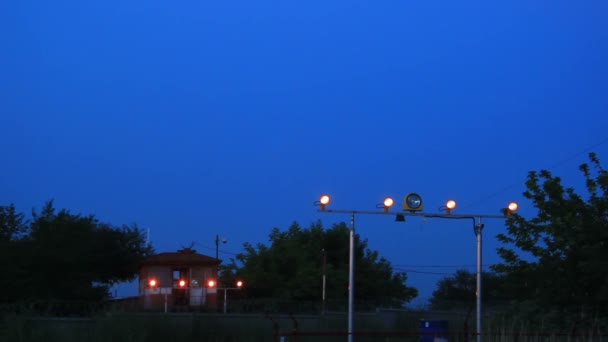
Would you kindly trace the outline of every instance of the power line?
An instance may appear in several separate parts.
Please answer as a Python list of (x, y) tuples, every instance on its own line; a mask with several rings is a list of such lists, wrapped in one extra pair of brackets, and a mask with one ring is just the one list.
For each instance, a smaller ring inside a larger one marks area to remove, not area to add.
[[(583, 154), (589, 152), (593, 149), (606, 143), (608, 143), (608, 136), (599, 142), (591, 145), (550, 166), (548, 169), (554, 169), (559, 167), (573, 160)], [(502, 188), (495, 192), (488, 195), (484, 196), (477, 200), (466, 204), (462, 207), (466, 207), (483, 202), (487, 200), (495, 197), (502, 194), (508, 190), (521, 185), (523, 183), (525, 183), (525, 179), (523, 182), (513, 183)]]
[[(445, 272), (420, 271), (407, 268), (395, 267), (393, 267), (393, 270), (402, 272), (411, 273), (422, 274), (440, 276), (452, 276), (456, 274), (452, 272), (451, 273)], [(475, 273), (474, 269), (473, 271), (470, 271), (471, 274)]]
[[(225, 254), (230, 255), (237, 256), (241, 253), (237, 253), (224, 250), (220, 249), (218, 249), (218, 253), (221, 254)], [(212, 247), (203, 245), (197, 242), (194, 243), (198, 246), (197, 247), (206, 249), (214, 251), (216, 250), (216, 247)]]
[[(475, 267), (477, 266), (473, 264), (467, 265), (422, 265), (402, 264), (395, 264), (397, 265), (393, 265), (393, 267), (398, 267), (419, 268), (460, 268)], [(488, 266), (492, 266), (490, 265), (485, 265)]]
[(394, 267), (395, 270), (404, 272), (409, 273), (423, 274), (432, 275), (445, 276), (450, 275), (454, 275), (451, 273), (437, 272), (419, 271), (409, 269), (395, 268)]

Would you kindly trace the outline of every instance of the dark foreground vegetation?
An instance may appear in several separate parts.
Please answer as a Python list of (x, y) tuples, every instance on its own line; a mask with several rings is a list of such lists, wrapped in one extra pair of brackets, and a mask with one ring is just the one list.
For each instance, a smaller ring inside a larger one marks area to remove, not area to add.
[[(39, 342), (70, 342), (125, 341), (152, 342), (169, 341), (173, 342), (194, 341), (280, 341), (282, 336), (285, 341), (345, 341), (346, 313), (328, 313), (324, 315), (256, 314), (201, 314), (117, 313), (107, 312), (91, 317), (82, 318), (51, 317), (5, 314), (0, 321), (0, 341)], [(452, 341), (473, 341), (474, 324), (460, 313), (417, 311), (413, 310), (381, 311), (355, 315), (355, 331), (356, 341), (421, 341), (421, 323), (425, 320), (447, 320), (449, 329), (440, 335)], [(506, 316), (497, 315), (485, 321), (483, 333), (485, 341), (602, 341), (608, 338), (605, 322), (589, 321), (579, 326), (557, 327), (543, 324), (543, 319), (533, 323)]]
[(109, 288), (114, 284), (133, 279), (142, 260), (153, 252), (152, 247), (146, 244), (144, 233), (135, 225), (124, 225), (116, 226), (100, 221), (92, 215), (75, 214), (66, 209), (57, 210), (49, 200), (40, 211), (33, 210), (31, 218), (16, 209), (14, 205), (0, 206), (0, 264), (2, 268), (2, 281), (0, 281), (0, 305), (26, 301), (63, 300), (99, 301), (109, 297)]

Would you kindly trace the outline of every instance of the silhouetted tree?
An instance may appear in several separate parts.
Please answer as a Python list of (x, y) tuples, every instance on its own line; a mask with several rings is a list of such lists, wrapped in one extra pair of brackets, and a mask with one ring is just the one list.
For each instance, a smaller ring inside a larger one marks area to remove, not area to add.
[(505, 290), (517, 301), (528, 303), (534, 308), (546, 312), (551, 309), (559, 312), (601, 314), (608, 313), (608, 279), (606, 271), (608, 267), (608, 172), (602, 168), (596, 155), (592, 152), (589, 156), (591, 166), (584, 164), (579, 167), (585, 178), (587, 194), (586, 198), (576, 193), (572, 187), (565, 188), (559, 177), (554, 176), (547, 170), (529, 172), (524, 196), (530, 200), (537, 209), (536, 217), (528, 219), (516, 214), (507, 220), (508, 233), (498, 235), (498, 239), (512, 248), (502, 247), (497, 249), (504, 262), (492, 268), (507, 277)]
[(23, 214), (16, 214), (14, 208), (9, 210), (10, 215), (0, 216), (0, 227), (20, 227), (7, 229), (19, 237), (3, 242), (3, 247), (0, 251), (0, 260), (4, 266), (4, 279), (0, 284), (0, 300), (6, 302), (29, 300), (99, 300), (109, 295), (108, 288), (118, 282), (131, 280), (137, 275), (138, 267), (141, 260), (152, 252), (152, 248), (146, 244), (144, 234), (135, 225), (115, 227), (98, 221), (93, 215), (85, 216), (71, 213), (65, 209), (57, 211), (49, 200), (38, 214), (34, 211), (29, 226), (24, 225)]
[[(320, 301), (322, 289), (321, 283), (323, 267), (323, 250), (326, 254), (327, 296), (328, 300), (346, 300), (348, 290), (348, 243), (349, 229), (345, 223), (335, 224), (331, 229), (323, 230), (322, 223), (318, 222), (303, 230), (298, 223), (294, 223), (284, 232), (275, 227), (269, 235), (270, 245), (258, 244), (254, 246), (248, 243), (244, 244), (245, 252), (236, 256), (241, 268), (233, 259), (233, 266), (226, 268), (227, 271), (245, 279), (247, 290), (250, 297), (283, 299), (303, 301)], [(367, 248), (367, 241), (355, 235), (355, 260), (356, 266), (355, 289), (355, 297), (357, 301), (369, 303), (376, 306), (398, 307), (417, 296), (417, 290), (406, 285), (407, 277), (405, 273), (394, 272), (390, 263), (377, 252)]]
[(0, 242), (6, 242), (17, 239), (23, 236), (26, 232), (28, 228), (27, 222), (24, 217), (24, 213), (18, 213), (15, 208), (14, 204), (11, 204), (7, 206), (0, 206)]
[[(430, 302), (432, 309), (439, 310), (461, 309), (465, 310), (469, 310), (475, 306), (477, 274), (464, 269), (456, 271), (454, 275), (443, 277), (437, 284), (437, 288), (433, 293)], [(503, 279), (496, 274), (491, 272), (482, 272), (482, 291), (484, 308), (504, 302), (507, 297), (501, 290)]]

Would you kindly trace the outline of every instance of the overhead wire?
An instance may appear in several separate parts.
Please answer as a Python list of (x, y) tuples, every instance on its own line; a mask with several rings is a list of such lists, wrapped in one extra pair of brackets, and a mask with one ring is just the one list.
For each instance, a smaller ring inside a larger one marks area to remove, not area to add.
[(395, 270), (403, 272), (410, 273), (422, 274), (431, 275), (444, 276), (453, 275), (452, 273), (438, 272), (433, 272), (419, 271), (407, 269), (394, 268)]
[[(472, 264), (464, 265), (466, 264), (456, 265), (454, 264), (450, 265), (423, 265), (403, 264), (396, 264), (392, 266), (395, 267), (399, 267), (420, 268), (459, 268), (476, 267), (476, 265)], [(492, 265), (487, 265), (490, 266)]]
[[(401, 265), (393, 265), (393, 269), (404, 272), (421, 274), (446, 276), (447, 275), (453, 275), (453, 273), (439, 272), (420, 271), (410, 268), (465, 268), (474, 267), (477, 265), (410, 265), (405, 264)], [(602, 145), (608, 143), (608, 136), (600, 141), (581, 150), (556, 163), (552, 164), (548, 169), (554, 169), (566, 164), (585, 153), (589, 152), (593, 149)], [(492, 198), (504, 193), (504, 192), (522, 184), (522, 182), (517, 182), (506, 186), (488, 195), (480, 197), (478, 200), (465, 204), (464, 207), (470, 206)], [(218, 250), (218, 253), (228, 255), (236, 256), (240, 254), (224, 250)], [(201, 247), (210, 250), (216, 250), (216, 248), (207, 246), (197, 243)], [(493, 265), (485, 265), (482, 267), (486, 268)], [(421, 225), (424, 225), (424, 221)]]
[[(239, 254), (234, 252), (228, 251), (222, 249), (218, 249), (218, 253), (220, 254), (224, 254), (236, 256)], [(195, 242), (195, 243), (198, 247), (206, 249), (215, 251), (216, 249), (215, 247), (211, 247), (204, 245), (198, 242)]]
[[(593, 149), (604, 144), (608, 143), (608, 136), (600, 141), (594, 144), (590, 145), (583, 149), (582, 149), (566, 158), (551, 165), (548, 169), (554, 169), (559, 167), (571, 161), (585, 153), (589, 152)], [(487, 200), (495, 197), (502, 194), (508, 190), (519, 186), (523, 183), (525, 183), (525, 179), (522, 181), (518, 182), (505, 186), (494, 192), (488, 195), (484, 195), (477, 200), (467, 203), (461, 206), (461, 208), (466, 208), (479, 203), (483, 202)], [(417, 230), (423, 230), (428, 223), (426, 217), (417, 224)]]
[[(447, 276), (453, 276), (456, 274), (453, 272), (445, 272), (425, 271), (417, 270), (409, 268), (392, 267), (394, 271), (410, 273), (421, 274), (426, 275)], [(471, 268), (470, 273), (476, 273), (476, 272), (473, 268), (472, 270)]]
[[(593, 149), (602, 145), (608, 143), (608, 136), (600, 141), (585, 148), (580, 150), (577, 152), (562, 160), (555, 163), (546, 169), (553, 169), (558, 168), (566, 164), (585, 153), (589, 152)], [(469, 203), (465, 203), (462, 207), (467, 207), (483, 202), (487, 200), (495, 197), (502, 194), (508, 190), (512, 189), (518, 186), (525, 182), (525, 180), (522, 182), (513, 183), (502, 188), (488, 195), (485, 195), (478, 199)]]

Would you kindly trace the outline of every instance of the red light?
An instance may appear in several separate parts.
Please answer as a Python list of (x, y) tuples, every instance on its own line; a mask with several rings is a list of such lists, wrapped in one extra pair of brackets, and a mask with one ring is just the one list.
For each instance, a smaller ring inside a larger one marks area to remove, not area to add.
[(237, 281), (236, 286), (239, 288), (243, 286), (243, 282), (241, 281)]
[(186, 281), (182, 279), (183, 280), (179, 280), (179, 287), (185, 287), (186, 285)]
[(150, 279), (148, 283), (149, 286), (152, 287), (156, 287), (157, 285), (157, 280), (155, 279)]
[(214, 280), (209, 280), (208, 283), (208, 287), (212, 288), (216, 286), (216, 284)]

